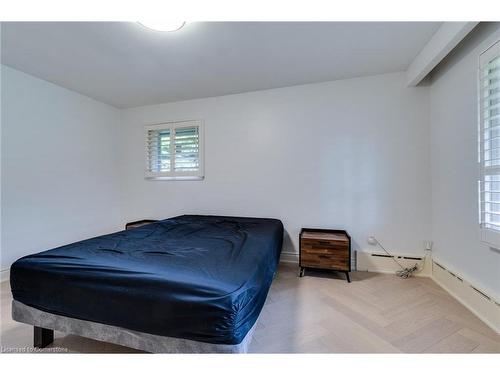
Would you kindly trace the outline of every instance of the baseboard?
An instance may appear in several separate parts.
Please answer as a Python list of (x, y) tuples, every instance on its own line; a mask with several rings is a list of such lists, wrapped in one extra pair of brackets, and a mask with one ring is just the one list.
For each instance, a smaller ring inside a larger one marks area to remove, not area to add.
[(282, 251), (281, 254), (280, 258), (280, 262), (287, 263), (293, 263), (298, 264), (299, 262), (299, 254), (297, 253), (285, 251)]
[(430, 258), (423, 255), (421, 256), (398, 254), (394, 254), (394, 258), (384, 253), (374, 252), (368, 252), (356, 251), (356, 257), (357, 261), (356, 268), (359, 271), (365, 271), (381, 273), (392, 273), (392, 274), (401, 269), (397, 263), (393, 260), (395, 259), (404, 267), (412, 268), (416, 263), (418, 266), (418, 270), (413, 274), (416, 276), (430, 277), (432, 273), (432, 268)]
[(449, 269), (448, 267), (438, 260), (432, 260), (432, 273), (431, 278), (439, 285), (480, 319), (498, 334), (500, 334), (500, 303), (495, 297), (488, 294), (466, 280), (460, 275), (454, 271)]
[(1, 270), (0, 273), (0, 282), (4, 282), (9, 280), (10, 274), (10, 270), (8, 269), (4, 270)]

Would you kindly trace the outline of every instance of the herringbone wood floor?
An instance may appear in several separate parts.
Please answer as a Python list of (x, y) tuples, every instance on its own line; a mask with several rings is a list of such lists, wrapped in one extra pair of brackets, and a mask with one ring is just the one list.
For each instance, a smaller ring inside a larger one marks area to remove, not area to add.
[[(500, 352), (500, 337), (430, 279), (424, 278), (400, 279), (393, 275), (358, 272), (352, 272), (352, 283), (348, 284), (340, 274), (308, 272), (304, 278), (297, 278), (297, 265), (281, 264), (258, 323), (250, 351), (256, 353), (396, 353), (400, 352), (415, 353), (471, 353)], [(1, 343), (3, 348), (25, 347), (32, 345), (32, 327), (12, 321), (10, 317), (11, 298), (8, 283), (3, 283), (1, 300), (2, 314)], [(72, 352), (135, 352), (131, 349), (76, 336), (58, 333), (52, 346), (66, 348)]]

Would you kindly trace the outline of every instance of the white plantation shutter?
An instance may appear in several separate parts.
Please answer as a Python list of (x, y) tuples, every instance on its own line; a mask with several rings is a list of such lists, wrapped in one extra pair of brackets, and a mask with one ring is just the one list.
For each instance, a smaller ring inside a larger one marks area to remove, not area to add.
[(147, 154), (147, 171), (151, 173), (166, 173), (171, 171), (171, 129), (151, 129), (147, 131), (147, 144), (146, 148)]
[(199, 129), (196, 125), (191, 127), (186, 127), (175, 129), (174, 147), (175, 153), (175, 172), (188, 172), (197, 171), (199, 168)]
[(480, 56), (479, 87), (479, 150), (480, 172), (479, 190), (480, 200), (480, 220), (482, 232), (482, 240), (492, 246), (500, 248), (500, 43), (499, 41)]
[(183, 121), (181, 122), (172, 122), (146, 126), (146, 177), (154, 179), (203, 179), (203, 163), (202, 126), (201, 121)]

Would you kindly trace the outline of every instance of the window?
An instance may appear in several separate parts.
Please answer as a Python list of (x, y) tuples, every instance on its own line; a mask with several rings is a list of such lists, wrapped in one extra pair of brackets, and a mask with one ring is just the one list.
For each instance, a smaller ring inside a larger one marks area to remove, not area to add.
[(497, 42), (480, 56), (479, 85), (479, 151), (480, 173), (479, 189), (480, 207), (480, 220), (482, 236), (482, 240), (492, 246), (500, 249), (500, 42)]
[(146, 126), (146, 177), (152, 179), (188, 180), (193, 179), (203, 179), (203, 138), (202, 125), (200, 121), (185, 121), (181, 122), (171, 122), (162, 124)]

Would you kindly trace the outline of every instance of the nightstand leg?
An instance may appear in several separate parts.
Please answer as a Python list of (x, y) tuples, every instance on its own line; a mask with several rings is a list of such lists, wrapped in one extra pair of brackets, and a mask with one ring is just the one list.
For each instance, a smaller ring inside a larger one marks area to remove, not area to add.
[(300, 267), (299, 272), (299, 277), (303, 277), (305, 272), (305, 268), (304, 267)]
[(349, 272), (345, 272), (346, 276), (346, 278), (349, 284), (351, 282)]

